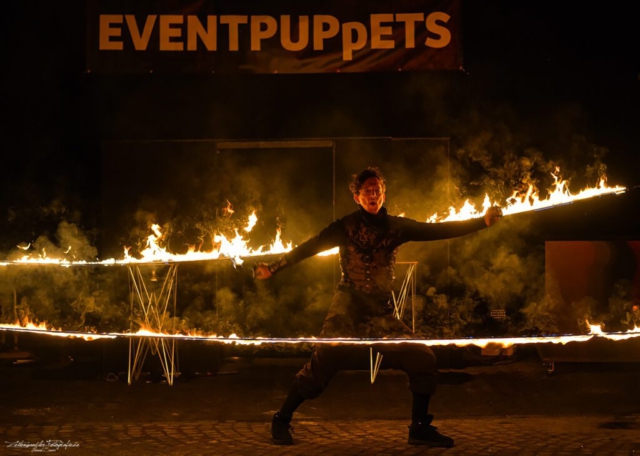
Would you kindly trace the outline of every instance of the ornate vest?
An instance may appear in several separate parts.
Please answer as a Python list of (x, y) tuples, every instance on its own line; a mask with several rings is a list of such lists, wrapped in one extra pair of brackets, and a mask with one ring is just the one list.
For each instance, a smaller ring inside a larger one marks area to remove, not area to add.
[(347, 243), (340, 250), (340, 263), (342, 274), (340, 285), (344, 288), (348, 288), (362, 293), (384, 297), (389, 297), (394, 279), (394, 269), (398, 245), (399, 231), (389, 228), (389, 220), (385, 212), (378, 217), (360, 213), (354, 213), (342, 220), (347, 234)]

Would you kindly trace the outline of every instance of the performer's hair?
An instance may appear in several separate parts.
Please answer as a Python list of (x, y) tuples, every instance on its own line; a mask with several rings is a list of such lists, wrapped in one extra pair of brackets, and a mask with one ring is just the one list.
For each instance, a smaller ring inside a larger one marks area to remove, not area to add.
[(374, 177), (379, 179), (382, 186), (383, 192), (386, 189), (385, 180), (379, 168), (370, 166), (365, 169), (358, 174), (351, 175), (351, 181), (349, 185), (349, 188), (353, 194), (357, 194), (360, 190), (367, 179)]

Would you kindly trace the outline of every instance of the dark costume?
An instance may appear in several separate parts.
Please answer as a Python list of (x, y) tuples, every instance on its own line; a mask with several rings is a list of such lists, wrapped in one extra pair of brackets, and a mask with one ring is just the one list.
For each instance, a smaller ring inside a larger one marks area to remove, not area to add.
[[(342, 277), (322, 328), (321, 337), (392, 338), (411, 338), (413, 334), (409, 327), (394, 317), (391, 296), (397, 248), (406, 242), (445, 239), (464, 235), (486, 227), (485, 220), (481, 218), (463, 222), (423, 223), (410, 219), (388, 215), (384, 207), (376, 215), (370, 214), (361, 207), (357, 211), (332, 223), (318, 235), (310, 239), (269, 266), (272, 273), (301, 261), (320, 252), (339, 246)], [(422, 344), (374, 345), (375, 350), (383, 355), (382, 368), (391, 368), (405, 371), (409, 377), (409, 386), (412, 392), (423, 395), (432, 395), (435, 391), (436, 361), (432, 350)], [(349, 366), (354, 356), (364, 357), (367, 353), (360, 347), (346, 345), (336, 346), (320, 345), (315, 350), (310, 361), (296, 374), (296, 384), (300, 395), (306, 399), (316, 398), (336, 373)]]

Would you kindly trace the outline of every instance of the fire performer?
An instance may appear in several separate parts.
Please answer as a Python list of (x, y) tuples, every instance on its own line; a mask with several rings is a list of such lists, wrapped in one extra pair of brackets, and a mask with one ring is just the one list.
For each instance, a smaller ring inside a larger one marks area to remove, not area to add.
[[(385, 179), (378, 168), (370, 167), (351, 177), (350, 189), (358, 206), (357, 211), (332, 223), (317, 235), (270, 264), (260, 263), (255, 266), (255, 278), (266, 279), (284, 269), (320, 252), (339, 246), (342, 276), (322, 328), (321, 337), (402, 338), (413, 338), (412, 330), (394, 316), (391, 294), (397, 250), (400, 245), (412, 241), (425, 241), (451, 238), (471, 233), (496, 223), (502, 216), (501, 209), (491, 207), (482, 218), (461, 222), (425, 223), (406, 218), (388, 215), (383, 205), (385, 201)], [(437, 369), (435, 355), (428, 346), (411, 344), (373, 346), (383, 356), (382, 369), (401, 369), (408, 374), (409, 386), (413, 396), (412, 417), (408, 440), (410, 444), (443, 447), (453, 447), (453, 438), (440, 434), (432, 424), (433, 416), (427, 412), (431, 396), (435, 393)], [(337, 372), (348, 368), (353, 355), (364, 355), (358, 347), (346, 345), (336, 346), (318, 345), (310, 360), (297, 374), (287, 398), (273, 418), (271, 430), (274, 443), (282, 445), (293, 444), (290, 423), (294, 412), (304, 401), (319, 396)]]

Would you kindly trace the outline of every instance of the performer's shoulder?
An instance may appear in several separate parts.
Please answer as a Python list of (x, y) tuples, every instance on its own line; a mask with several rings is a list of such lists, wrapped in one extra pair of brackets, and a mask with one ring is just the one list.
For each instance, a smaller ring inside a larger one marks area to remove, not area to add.
[(403, 215), (390, 215), (386, 216), (388, 217), (390, 224), (403, 226), (401, 225), (411, 224), (417, 222), (414, 219), (406, 217)]
[(335, 221), (343, 224), (352, 221), (359, 219), (360, 215), (359, 211), (355, 210), (357, 211), (355, 211), (340, 218)]

